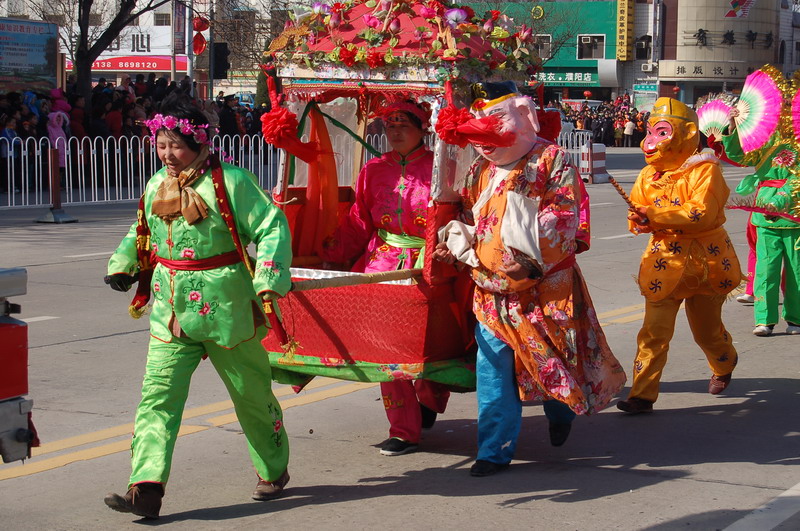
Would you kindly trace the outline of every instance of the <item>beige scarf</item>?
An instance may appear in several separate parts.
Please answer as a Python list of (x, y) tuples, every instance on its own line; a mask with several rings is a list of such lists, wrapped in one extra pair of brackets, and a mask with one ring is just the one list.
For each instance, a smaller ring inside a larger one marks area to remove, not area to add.
[(206, 161), (209, 155), (208, 146), (204, 145), (193, 162), (176, 176), (168, 174), (159, 186), (151, 207), (152, 213), (167, 221), (172, 221), (182, 215), (188, 224), (192, 225), (207, 217), (208, 207), (202, 198), (191, 186), (204, 174)]

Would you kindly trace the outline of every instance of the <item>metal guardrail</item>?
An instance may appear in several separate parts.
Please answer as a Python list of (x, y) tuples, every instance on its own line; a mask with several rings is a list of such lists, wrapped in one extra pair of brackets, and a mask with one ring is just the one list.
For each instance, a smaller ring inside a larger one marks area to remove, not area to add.
[[(0, 137), (0, 210), (17, 207), (52, 206), (55, 202), (50, 190), (52, 181), (57, 174), (61, 206), (68, 205), (138, 201), (149, 179), (162, 165), (148, 137), (90, 138), (79, 139), (75, 137), (68, 139), (58, 139), (54, 144), (47, 138), (9, 141)], [(213, 138), (215, 150), (232, 158), (232, 162), (254, 173), (262, 188), (272, 190), (277, 182), (279, 163), (279, 150), (265, 143), (260, 135), (226, 135)], [(574, 131), (560, 135), (558, 143), (566, 148), (572, 161), (581, 171), (582, 175), (592, 170), (580, 167), (585, 164), (580, 153), (591, 145), (591, 133), (586, 131)], [(350, 176), (354, 170), (351, 156), (344, 156), (337, 147), (346, 145), (334, 136), (332, 140), (340, 173)], [(371, 135), (367, 140), (381, 151), (389, 149), (385, 135)]]

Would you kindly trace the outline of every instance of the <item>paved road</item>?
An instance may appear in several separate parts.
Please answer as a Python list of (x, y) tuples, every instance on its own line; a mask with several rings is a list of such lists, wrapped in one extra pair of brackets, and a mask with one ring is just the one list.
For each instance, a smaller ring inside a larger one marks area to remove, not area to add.
[[(612, 407), (596, 416), (578, 419), (566, 446), (551, 448), (541, 406), (527, 405), (517, 458), (510, 470), (492, 478), (472, 478), (467, 474), (475, 452), (475, 394), (454, 395), (448, 411), (424, 437), (419, 453), (392, 458), (378, 456), (377, 446), (386, 436), (387, 426), (376, 385), (321, 380), (298, 396), (278, 385), (292, 447), (291, 480), (284, 498), (265, 504), (248, 499), (255, 482), (241, 433), (223, 387), (207, 362), (195, 374), (160, 524), (177, 529), (261, 529), (265, 527), (339, 529), (623, 529), (800, 529), (798, 419), (798, 338), (779, 334), (769, 338), (752, 337), (752, 308), (732, 302), (725, 306), (725, 319), (741, 356), (731, 389), (716, 398), (705, 393), (710, 372), (681, 316), (654, 415), (627, 418)], [(29, 295), (17, 298), (30, 325), (30, 396), (35, 400), (35, 417), (44, 445), (28, 463), (0, 465), (0, 511), (5, 529), (140, 529), (141, 521), (106, 509), (101, 500), (106, 491), (123, 491), (129, 470), (129, 438), (143, 370), (147, 340), (147, 322), (129, 319), (126, 311), (129, 295), (112, 292), (102, 282), (106, 260), (136, 214), (133, 203), (68, 209), (81, 222), (68, 225), (33, 224), (41, 211), (0, 211), (0, 267), (21, 266), (29, 269)], [(627, 370), (632, 364), (643, 305), (633, 280), (645, 241), (626, 234), (625, 205), (608, 184), (588, 186), (593, 204), (593, 246), (579, 259), (610, 344)], [(608, 168), (628, 189), (644, 161), (638, 149), (610, 149)], [(741, 257), (745, 257), (744, 214), (732, 211), (727, 225)], [(733, 185), (746, 171), (728, 167), (725, 175)]]

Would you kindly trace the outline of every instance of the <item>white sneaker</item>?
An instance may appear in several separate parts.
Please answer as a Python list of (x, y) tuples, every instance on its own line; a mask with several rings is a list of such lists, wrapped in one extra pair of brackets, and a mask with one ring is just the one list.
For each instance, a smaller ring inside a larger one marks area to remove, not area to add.
[(742, 293), (736, 297), (736, 301), (740, 303), (754, 303), (755, 300), (754, 296), (746, 293)]
[(790, 324), (787, 327), (786, 333), (790, 335), (800, 335), (800, 325)]
[[(753, 335), (764, 337), (772, 335), (773, 331), (773, 327), (762, 325), (757, 325), (753, 331)], [(798, 327), (798, 333), (800, 333), (800, 327)]]

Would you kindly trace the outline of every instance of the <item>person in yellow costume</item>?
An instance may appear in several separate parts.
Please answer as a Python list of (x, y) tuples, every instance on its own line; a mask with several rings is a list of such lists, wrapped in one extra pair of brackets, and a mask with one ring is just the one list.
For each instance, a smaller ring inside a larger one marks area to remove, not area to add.
[(637, 339), (638, 348), (634, 366), (633, 384), (628, 398), (616, 404), (620, 410), (633, 414), (651, 412), (658, 395), (660, 378), (665, 364), (679, 306), (684, 303), (689, 324), (695, 340), (705, 354), (712, 372), (708, 392), (717, 395), (729, 385), (738, 357), (731, 338), (721, 319), (722, 306), (727, 296), (742, 280), (739, 262), (730, 239), (723, 226), (726, 218), (724, 208), (730, 192), (714, 155), (697, 153), (699, 144), (698, 121), (696, 113), (678, 100), (662, 97), (657, 100), (648, 121), (646, 138), (640, 143), (648, 165), (640, 173), (630, 194), (635, 207), (629, 215), (629, 229), (635, 234), (650, 233), (650, 240), (641, 260), (638, 282), (641, 291), (646, 300), (644, 321)]

